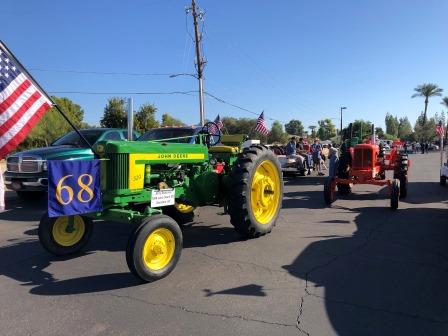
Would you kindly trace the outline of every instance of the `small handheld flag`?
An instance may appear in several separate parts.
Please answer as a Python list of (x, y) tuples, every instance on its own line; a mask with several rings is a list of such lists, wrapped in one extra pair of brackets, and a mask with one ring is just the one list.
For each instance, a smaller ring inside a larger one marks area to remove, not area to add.
[(440, 123), (436, 126), (436, 130), (435, 130), (437, 134), (441, 137), (443, 136), (445, 132), (444, 128), (442, 124), (442, 122), (438, 122)]
[(262, 112), (258, 118), (257, 121), (256, 125), (254, 130), (264, 135), (270, 134), (269, 133), (269, 131), (267, 127), (266, 122), (264, 118), (264, 112)]

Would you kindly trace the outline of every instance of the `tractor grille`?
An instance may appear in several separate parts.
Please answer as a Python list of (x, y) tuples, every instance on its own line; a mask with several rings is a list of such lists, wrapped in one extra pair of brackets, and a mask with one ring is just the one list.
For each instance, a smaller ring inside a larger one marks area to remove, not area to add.
[(355, 148), (354, 153), (353, 168), (356, 169), (367, 169), (372, 168), (372, 149), (370, 148)]
[(110, 153), (112, 154), (108, 154), (107, 169), (107, 189), (109, 190), (124, 189), (128, 189), (129, 161), (128, 154), (116, 154)]

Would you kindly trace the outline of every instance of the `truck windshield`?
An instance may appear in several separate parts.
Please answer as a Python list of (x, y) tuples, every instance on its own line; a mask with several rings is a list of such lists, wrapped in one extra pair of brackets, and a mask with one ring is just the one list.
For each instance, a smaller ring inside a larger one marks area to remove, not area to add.
[[(147, 132), (141, 136), (138, 140), (141, 141), (151, 141), (167, 139), (172, 139), (166, 142), (181, 143), (187, 143), (191, 142), (193, 136), (195, 131), (193, 128), (174, 128), (176, 129), (168, 128), (164, 128), (160, 129), (154, 129)], [(174, 138), (181, 138), (179, 139), (173, 139)]]
[[(88, 146), (80, 137), (74, 130), (53, 142), (52, 146), (66, 145), (70, 145), (84, 148), (88, 148)], [(83, 135), (89, 142), (92, 146), (96, 142), (103, 133), (103, 130), (80, 130)]]

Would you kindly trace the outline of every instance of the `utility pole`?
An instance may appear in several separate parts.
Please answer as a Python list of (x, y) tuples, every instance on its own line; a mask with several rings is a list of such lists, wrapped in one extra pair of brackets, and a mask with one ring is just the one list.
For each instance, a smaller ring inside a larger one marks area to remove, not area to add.
[(204, 107), (204, 94), (203, 71), (205, 62), (201, 55), (201, 49), (202, 35), (199, 31), (198, 26), (198, 19), (203, 20), (204, 12), (196, 5), (196, 1), (192, 0), (191, 7), (187, 9), (187, 13), (191, 11), (193, 18), (195, 37), (196, 60), (197, 66), (197, 77), (199, 84), (199, 101), (200, 119), (200, 123), (203, 127), (205, 118)]

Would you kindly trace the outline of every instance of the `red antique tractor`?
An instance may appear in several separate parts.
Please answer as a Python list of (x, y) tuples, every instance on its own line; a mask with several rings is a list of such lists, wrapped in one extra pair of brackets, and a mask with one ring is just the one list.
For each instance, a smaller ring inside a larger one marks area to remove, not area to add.
[[(344, 143), (341, 147), (338, 168), (334, 175), (329, 177), (324, 184), (324, 200), (327, 205), (331, 205), (336, 199), (336, 187), (339, 194), (347, 194), (351, 193), (351, 186), (357, 184), (368, 184), (380, 186), (388, 186), (390, 197), (390, 207), (394, 210), (398, 208), (399, 199), (406, 197), (408, 179), (407, 174), (409, 166), (409, 162), (407, 154), (401, 153), (399, 146), (393, 146), (390, 152), (386, 154), (382, 146), (373, 142), (358, 144), (357, 138), (352, 138)], [(386, 178), (386, 171), (393, 171), (393, 180)]]

